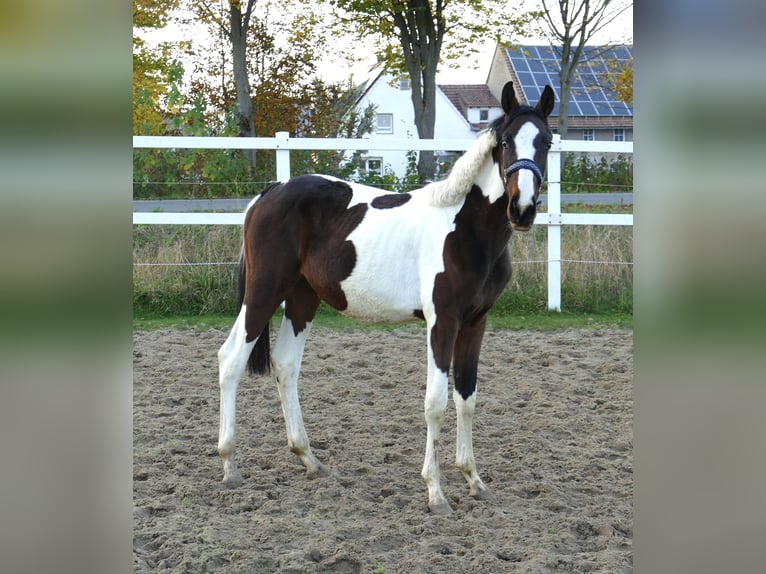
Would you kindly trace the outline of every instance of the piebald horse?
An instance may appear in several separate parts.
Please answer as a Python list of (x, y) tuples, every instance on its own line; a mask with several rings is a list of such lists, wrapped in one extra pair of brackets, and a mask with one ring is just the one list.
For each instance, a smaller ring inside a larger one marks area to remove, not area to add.
[[(429, 510), (440, 515), (452, 511), (441, 489), (437, 447), (448, 401), (448, 373), (452, 363), (454, 376), (453, 397), (457, 414), (456, 465), (468, 483), (470, 496), (483, 500), (491, 494), (477, 472), (472, 445), (472, 422), (476, 403), (478, 359), (488, 312), (512, 277), (508, 244), (513, 230), (526, 232), (533, 223), (552, 137), (547, 119), (554, 106), (554, 91), (547, 85), (535, 107), (519, 104), (510, 81), (504, 87), (500, 101), (504, 112), (456, 162), (448, 177), (410, 193), (392, 193), (323, 175), (303, 175), (269, 187), (253, 200), (246, 211), (240, 273), (240, 310), (230, 334), (218, 352), (221, 400), (218, 451), (223, 460), (224, 484), (236, 488), (243, 480), (235, 462), (235, 407), (237, 385), (247, 367), (258, 374), (273, 371), (280, 396), (289, 449), (301, 459), (309, 477), (326, 475), (330, 472), (312, 453), (302, 417), (297, 385), (304, 345), (320, 300), (353, 318), (381, 322), (397, 322), (417, 318), (427, 322), (427, 386), (424, 403), (427, 436), (422, 476), (427, 486)], [(272, 351), (269, 347), (269, 322), (284, 301), (284, 317)]]

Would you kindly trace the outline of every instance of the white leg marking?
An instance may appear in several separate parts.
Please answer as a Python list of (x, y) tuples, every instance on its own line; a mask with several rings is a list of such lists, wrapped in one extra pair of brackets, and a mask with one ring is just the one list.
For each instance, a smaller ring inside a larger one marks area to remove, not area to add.
[(300, 458), (306, 468), (308, 477), (321, 476), (329, 473), (328, 469), (318, 461), (311, 451), (308, 438), (303, 421), (298, 392), (298, 381), (300, 368), (306, 340), (311, 329), (311, 322), (307, 323), (303, 331), (295, 335), (293, 324), (290, 319), (284, 316), (280, 329), (271, 357), (272, 368), (280, 396), (289, 448)]
[[(518, 158), (534, 159), (535, 154), (534, 139), (539, 133), (539, 129), (531, 121), (524, 124), (517, 134), (514, 140)], [(523, 169), (518, 171), (518, 183), (520, 194), (518, 201), (519, 212), (523, 213), (527, 207), (531, 206), (534, 200), (535, 184), (535, 177), (532, 171), (527, 169)]]
[(440, 473), (438, 453), (438, 443), (448, 401), (448, 373), (441, 370), (436, 366), (431, 346), (429, 328), (427, 386), (424, 405), (427, 432), (425, 458), (421, 474), (428, 488), (429, 508), (436, 514), (445, 514), (452, 511), (442, 491), (440, 484)]
[(471, 496), (480, 499), (488, 497), (490, 492), (479, 476), (476, 467), (472, 444), (472, 427), (476, 401), (476, 391), (465, 400), (456, 389), (453, 394), (456, 411), (457, 434), (456, 439), (456, 466), (461, 471), (469, 486)]
[(220, 420), (218, 446), (218, 451), (223, 460), (224, 474), (223, 483), (232, 488), (241, 485), (242, 478), (234, 460), (235, 445), (236, 393), (239, 382), (247, 366), (247, 360), (257, 340), (246, 343), (245, 318), (246, 305), (243, 305), (232, 329), (226, 340), (218, 352), (220, 396)]

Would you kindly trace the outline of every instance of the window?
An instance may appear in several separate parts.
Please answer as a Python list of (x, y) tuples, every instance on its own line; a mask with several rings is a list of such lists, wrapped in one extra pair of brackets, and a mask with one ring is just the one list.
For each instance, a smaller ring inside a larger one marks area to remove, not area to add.
[(368, 173), (373, 174), (382, 175), (382, 158), (367, 158), (365, 167)]
[(625, 138), (625, 129), (623, 128), (615, 128), (614, 130), (614, 134), (613, 141), (618, 142), (622, 142), (626, 141)]
[(377, 114), (376, 117), (375, 132), (381, 134), (393, 134), (393, 114)]
[(479, 110), (479, 119), (480, 123), (485, 123), (489, 121), (489, 109), (485, 108), (483, 108)]
[(583, 140), (586, 141), (594, 141), (594, 130), (592, 129), (583, 129)]
[(408, 76), (406, 75), (401, 75), (399, 79), (399, 89), (405, 91), (410, 89), (410, 80)]

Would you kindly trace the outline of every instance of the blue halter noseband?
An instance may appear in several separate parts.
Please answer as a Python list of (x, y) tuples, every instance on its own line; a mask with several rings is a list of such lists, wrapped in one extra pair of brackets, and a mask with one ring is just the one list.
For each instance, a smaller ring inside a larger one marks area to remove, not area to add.
[(511, 174), (522, 169), (529, 169), (536, 175), (541, 186), (544, 180), (542, 171), (535, 161), (530, 159), (522, 158), (513, 163), (505, 169), (505, 175), (506, 179), (510, 177)]

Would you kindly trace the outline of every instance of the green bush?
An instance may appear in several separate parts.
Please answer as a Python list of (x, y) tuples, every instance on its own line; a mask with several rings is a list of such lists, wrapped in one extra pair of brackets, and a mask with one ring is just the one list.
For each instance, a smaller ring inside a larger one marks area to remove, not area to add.
[(619, 155), (608, 161), (606, 157), (595, 158), (582, 153), (567, 153), (563, 164), (561, 181), (562, 181), (562, 193), (595, 192), (633, 192), (633, 169), (632, 156)]

